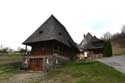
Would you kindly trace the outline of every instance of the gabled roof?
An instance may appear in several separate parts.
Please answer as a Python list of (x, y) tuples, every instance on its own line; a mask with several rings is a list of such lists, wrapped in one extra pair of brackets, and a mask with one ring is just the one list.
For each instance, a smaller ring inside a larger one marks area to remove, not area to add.
[(92, 39), (93, 37), (88, 31), (87, 35), (84, 35), (84, 39), (85, 38), (87, 42), (90, 41), (91, 37)]
[(26, 39), (23, 43), (23, 44), (28, 45), (32, 44), (32, 43), (44, 41), (52, 40), (56, 40), (70, 47), (75, 46), (76, 47), (75, 43), (74, 42), (69, 34), (63, 25), (52, 15), (37, 29), (27, 40)]
[(81, 51), (91, 49), (103, 48), (103, 41), (99, 40), (96, 36), (93, 36), (89, 33), (86, 34), (88, 35), (84, 35), (84, 38), (79, 45), (80, 52)]

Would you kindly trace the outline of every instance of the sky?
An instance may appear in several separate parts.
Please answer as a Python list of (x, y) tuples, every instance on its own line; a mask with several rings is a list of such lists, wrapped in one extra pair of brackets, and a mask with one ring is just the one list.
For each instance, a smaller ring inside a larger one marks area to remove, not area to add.
[(63, 24), (68, 31), (71, 36), (76, 43), (80, 43), (82, 41), (83, 37), (83, 35), (89, 32), (93, 35), (100, 37), (106, 32), (110, 32), (112, 34), (119, 32), (120, 32), (122, 27), (125, 23), (125, 1), (123, 0), (0, 0), (0, 45), (2, 45), (6, 47), (10, 47), (11, 48), (16, 49), (19, 47), (26, 47), (21, 43), (25, 40), (44, 22), (45, 22), (47, 18), (52, 14)]

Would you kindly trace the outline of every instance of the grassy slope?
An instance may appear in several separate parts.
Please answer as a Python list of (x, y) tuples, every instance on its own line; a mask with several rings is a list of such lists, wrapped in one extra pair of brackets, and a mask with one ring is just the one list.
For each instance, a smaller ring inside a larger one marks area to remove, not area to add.
[(105, 65), (99, 62), (81, 62), (79, 63), (71, 62), (66, 64), (65, 63), (64, 67), (56, 69), (52, 71), (48, 72), (48, 74), (46, 78), (52, 82), (50, 83), (125, 83), (125, 74), (123, 74), (115, 70), (111, 67)]
[[(48, 72), (48, 73), (44, 80), (50, 81), (47, 83), (125, 83), (125, 74), (123, 74), (115, 70), (111, 67), (105, 65), (99, 62), (70, 62), (65, 64), (63, 64), (65, 65), (61, 67)], [(4, 79), (8, 79), (8, 77), (10, 77), (15, 74), (17, 74), (20, 66), (20, 63), (19, 63), (21, 56), (16, 55), (13, 55), (9, 56), (0, 56), (0, 80)], [(36, 80), (36, 83), (42, 82), (40, 80)], [(41, 80), (43, 80), (42, 78)]]
[(18, 71), (20, 67), (18, 66), (20, 66), (20, 62), (21, 56), (19, 55), (10, 55), (2, 56), (1, 54), (0, 59), (0, 80), (7, 79), (9, 77), (10, 77), (16, 73), (18, 72), (16, 71)]

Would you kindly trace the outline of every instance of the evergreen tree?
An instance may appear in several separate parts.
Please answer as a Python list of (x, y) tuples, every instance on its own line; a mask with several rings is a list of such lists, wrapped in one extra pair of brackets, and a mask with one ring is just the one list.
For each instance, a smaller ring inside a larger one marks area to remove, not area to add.
[(112, 46), (110, 40), (108, 40), (104, 42), (104, 56), (106, 57), (108, 57), (112, 56)]

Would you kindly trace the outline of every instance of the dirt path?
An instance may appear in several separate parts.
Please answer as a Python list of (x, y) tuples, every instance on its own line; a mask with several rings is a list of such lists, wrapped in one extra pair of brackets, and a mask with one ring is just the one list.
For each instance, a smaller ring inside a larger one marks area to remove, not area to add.
[(47, 83), (45, 82), (44, 81), (45, 78), (44, 77), (45, 73), (43, 72), (23, 72), (16, 74), (8, 79), (9, 80), (3, 80), (2, 83)]
[(108, 58), (97, 59), (97, 60), (106, 64), (113, 67), (117, 70), (123, 73), (125, 73), (125, 55), (120, 55), (122, 56), (115, 56)]

